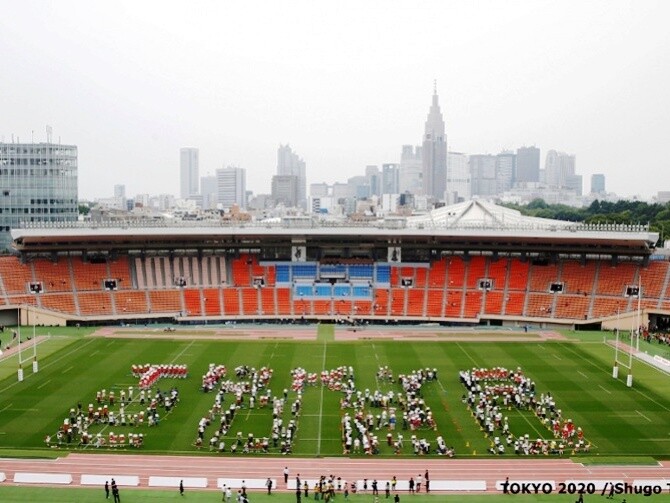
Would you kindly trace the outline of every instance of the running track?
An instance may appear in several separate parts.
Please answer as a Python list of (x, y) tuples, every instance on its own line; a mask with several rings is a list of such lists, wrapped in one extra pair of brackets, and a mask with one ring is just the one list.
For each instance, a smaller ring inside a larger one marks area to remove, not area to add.
[(147, 488), (149, 476), (177, 477), (208, 477), (210, 489), (215, 489), (216, 477), (243, 479), (264, 479), (268, 477), (276, 478), (279, 484), (278, 490), (285, 489), (282, 473), (284, 466), (289, 466), (290, 477), (300, 474), (303, 480), (331, 474), (348, 481), (359, 480), (363, 478), (385, 480), (394, 475), (400, 480), (407, 480), (429, 469), (431, 481), (444, 480), (486, 480), (489, 492), (495, 492), (495, 482), (506, 479), (524, 481), (554, 481), (558, 483), (568, 480), (623, 480), (632, 484), (635, 479), (670, 479), (670, 463), (662, 462), (655, 466), (584, 466), (566, 459), (534, 459), (530, 458), (503, 460), (498, 459), (464, 460), (453, 459), (307, 458), (284, 457), (280, 458), (242, 457), (165, 456), (110, 454), (72, 454), (55, 460), (32, 460), (0, 458), (0, 471), (5, 473), (8, 481), (13, 480), (14, 472), (28, 472), (72, 474), (74, 486), (79, 486), (80, 474), (114, 475), (134, 475), (140, 477), (140, 487)]

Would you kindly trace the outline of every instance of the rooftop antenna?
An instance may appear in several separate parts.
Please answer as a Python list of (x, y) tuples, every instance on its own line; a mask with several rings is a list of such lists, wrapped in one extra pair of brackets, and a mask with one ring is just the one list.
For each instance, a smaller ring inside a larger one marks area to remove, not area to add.
[(434, 81), (434, 94), (437, 94), (437, 82), (435, 78)]

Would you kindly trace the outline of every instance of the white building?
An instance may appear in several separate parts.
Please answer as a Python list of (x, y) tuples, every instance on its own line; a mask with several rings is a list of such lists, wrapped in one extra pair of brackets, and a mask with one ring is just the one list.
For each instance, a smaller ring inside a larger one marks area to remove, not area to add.
[(470, 200), (471, 196), (471, 178), (467, 155), (462, 153), (454, 152), (447, 152), (447, 180), (446, 185), (445, 200), (447, 204), (454, 204), (458, 202)]
[(191, 196), (199, 194), (199, 149), (191, 147), (184, 147), (180, 149), (180, 198), (187, 199)]
[(221, 208), (227, 209), (237, 204), (242, 209), (246, 207), (246, 170), (242, 168), (229, 166), (225, 168), (216, 169), (217, 187), (217, 201)]

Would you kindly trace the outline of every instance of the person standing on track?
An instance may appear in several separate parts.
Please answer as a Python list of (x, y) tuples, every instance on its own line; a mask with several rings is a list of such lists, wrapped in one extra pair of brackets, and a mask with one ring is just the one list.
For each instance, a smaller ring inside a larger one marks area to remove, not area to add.
[(287, 466), (286, 465), (283, 471), (284, 481), (285, 485), (287, 485), (288, 484), (289, 470)]
[(430, 483), (429, 474), (428, 470), (426, 470), (424, 476), (425, 483), (425, 487), (426, 493), (429, 493), (430, 491)]
[(184, 487), (183, 480), (184, 479), (180, 480), (179, 489), (180, 494), (183, 498), (184, 494)]
[(268, 495), (272, 495), (271, 494), (273, 483), (271, 478), (268, 478), (266, 482), (267, 492)]
[(105, 498), (108, 499), (109, 499), (110, 495), (110, 492), (109, 481), (106, 481), (105, 484), (104, 488), (105, 490)]

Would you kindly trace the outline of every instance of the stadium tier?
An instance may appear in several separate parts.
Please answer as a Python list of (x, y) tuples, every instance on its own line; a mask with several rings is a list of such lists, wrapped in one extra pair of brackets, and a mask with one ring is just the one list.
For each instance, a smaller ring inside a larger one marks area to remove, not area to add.
[(583, 322), (637, 310), (639, 290), (646, 308), (663, 309), (668, 307), (667, 293), (670, 286), (670, 264), (667, 260), (631, 261), (614, 264), (608, 259), (559, 259), (555, 264), (512, 257), (477, 256), (471, 257), (453, 256), (424, 263), (392, 263), (367, 261), (359, 263), (275, 262), (260, 260), (257, 255), (246, 253), (237, 256), (119, 257), (102, 262), (89, 262), (80, 257), (34, 258), (23, 264), (17, 256), (0, 256), (0, 301), (8, 308), (29, 304), (79, 320), (139, 317), (161, 317), (220, 320), (286, 318), (345, 320), (370, 319), (478, 323), (484, 320), (544, 320), (562, 323)]
[(636, 310), (670, 310), (670, 254), (656, 248), (659, 235), (640, 225), (585, 224), (526, 217), (513, 210), (479, 201), (468, 201), (419, 215), (364, 222), (325, 222), (306, 217), (285, 218), (278, 222), (210, 223), (104, 223), (33, 226), (12, 230), (14, 255), (0, 257), (0, 310), (29, 305), (61, 316), (71, 323), (134, 319), (158, 319), (188, 322), (243, 320), (295, 320), (306, 319), (351, 322), (367, 321), (504, 325), (531, 323), (583, 326)]

